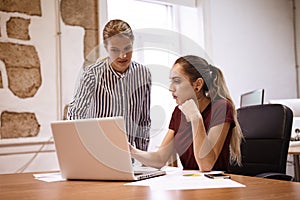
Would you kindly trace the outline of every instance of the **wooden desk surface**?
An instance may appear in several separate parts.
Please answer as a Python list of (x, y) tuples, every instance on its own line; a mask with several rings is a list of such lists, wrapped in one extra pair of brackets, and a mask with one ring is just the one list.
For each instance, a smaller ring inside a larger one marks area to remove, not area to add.
[(196, 190), (160, 191), (151, 191), (148, 187), (136, 186), (125, 186), (123, 182), (97, 181), (72, 181), (52, 182), (48, 183), (34, 179), (32, 173), (26, 173), (24, 174), (14, 174), (0, 175), (0, 199), (6, 200), (13, 199), (41, 199), (45, 200), (49, 199), (53, 200), (64, 199), (70, 199), (74, 200), (79, 199), (98, 199), (144, 199), (153, 199), (157, 200), (176, 199), (200, 199), (233, 200), (237, 199), (254, 200), (260, 199), (269, 200), (296, 200), (300, 200), (300, 183), (275, 180), (251, 177), (232, 175), (232, 179), (247, 186), (243, 188), (202, 189)]
[(290, 146), (289, 149), (288, 153), (291, 154), (300, 154), (300, 146)]

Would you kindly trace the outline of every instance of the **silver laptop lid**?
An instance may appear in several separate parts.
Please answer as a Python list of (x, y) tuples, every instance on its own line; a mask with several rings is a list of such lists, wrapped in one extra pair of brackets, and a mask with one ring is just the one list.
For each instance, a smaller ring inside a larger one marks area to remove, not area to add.
[(69, 120), (52, 122), (51, 126), (57, 153), (60, 168), (63, 177), (69, 179), (80, 179), (103, 180), (134, 180), (136, 179), (133, 174), (132, 163), (128, 145), (123, 117), (108, 117), (110, 118), (87, 119), (67, 121)]

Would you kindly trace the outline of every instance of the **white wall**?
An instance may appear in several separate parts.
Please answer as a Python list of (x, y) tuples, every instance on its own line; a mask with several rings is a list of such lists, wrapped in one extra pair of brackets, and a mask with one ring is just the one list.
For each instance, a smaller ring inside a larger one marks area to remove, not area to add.
[[(43, 16), (42, 17), (36, 16), (29, 16), (25, 14), (17, 13), (9, 13), (1, 12), (1, 19), (0, 30), (6, 30), (6, 22), (10, 17), (15, 16), (13, 17), (19, 16), (25, 18), (25, 19), (30, 18), (31, 22), (29, 28), (29, 34), (31, 38), (29, 41), (19, 40), (6, 37), (6, 33), (0, 40), (2, 42), (11, 42), (19, 44), (30, 45), (35, 46), (40, 62), (40, 67), (42, 83), (34, 97), (22, 99), (12, 94), (12, 93), (8, 88), (7, 78), (3, 78), (4, 88), (0, 90), (0, 97), (1, 101), (0, 106), (0, 112), (6, 111), (31, 112), (35, 113), (39, 123), (41, 125), (38, 137), (48, 137), (49, 134), (46, 134), (50, 131), (49, 124), (49, 119), (56, 119), (57, 115), (56, 109), (56, 89), (55, 85), (56, 81), (56, 37), (54, 1), (46, 1), (41, 4)], [(2, 72), (4, 77), (7, 77), (5, 67), (3, 61), (0, 64), (3, 69)], [(50, 107), (54, 109), (47, 109)]]
[[(265, 88), (265, 100), (266, 104), (270, 99), (297, 98), (297, 88), (294, 45), (292, 0), (224, 0), (220, 1), (214, 0), (198, 0), (197, 3), (203, 6), (204, 19), (205, 47), (214, 64), (222, 69), (233, 99), (237, 107), (239, 107), (241, 94), (253, 90), (260, 88)], [(300, 0), (296, 0), (297, 28), (297, 48), (300, 49), (300, 4)], [(287, 166), (287, 174), (294, 176), (294, 171), (292, 163), (292, 158), (289, 154)], [(298, 59), (300, 61), (300, 50), (298, 50)]]
[[(299, 64), (300, 60), (300, 0), (295, 0), (296, 12), (296, 17), (295, 15), (296, 19), (295, 21), (296, 23), (296, 47), (297, 55), (297, 59), (298, 71), (297, 69), (298, 75), (298, 79), (300, 79), (299, 76), (300, 78), (300, 71), (299, 67), (300, 63)], [(300, 80), (298, 80), (298, 98), (300, 98)]]
[(219, 66), (223, 71), (231, 94), (237, 106), (241, 103), (239, 99), (241, 94), (254, 89), (265, 88), (265, 103), (270, 99), (287, 98), (292, 98), (296, 97), (296, 88), (295, 67), (293, 43), (292, 8), (290, 0), (224, 0), (220, 1), (214, 0), (199, 0), (198, 3), (205, 5), (205, 25), (206, 39), (206, 48), (215, 65)]
[[(0, 29), (6, 31), (6, 22), (10, 16), (19, 16), (25, 18), (30, 18), (31, 22), (29, 27), (30, 41), (25, 41), (9, 38), (2, 32), (1, 42), (11, 42), (21, 44), (26, 44), (35, 46), (40, 60), (42, 83), (35, 96), (31, 98), (23, 99), (14, 96), (8, 88), (7, 78), (4, 78), (4, 89), (0, 89), (0, 111), (9, 110), (7, 111), (28, 112), (34, 112), (41, 126), (40, 131), (37, 137), (12, 139), (4, 139), (0, 140), (0, 173), (15, 173), (33, 171), (58, 170), (58, 165), (52, 139), (51, 141), (50, 122), (58, 119), (57, 83), (57, 62), (56, 23), (55, 1), (42, 0), (41, 3), (42, 16), (29, 16), (25, 14), (17, 13), (9, 13), (1, 12)], [(3, 77), (6, 77), (4, 63), (0, 61), (0, 69), (2, 66)]]

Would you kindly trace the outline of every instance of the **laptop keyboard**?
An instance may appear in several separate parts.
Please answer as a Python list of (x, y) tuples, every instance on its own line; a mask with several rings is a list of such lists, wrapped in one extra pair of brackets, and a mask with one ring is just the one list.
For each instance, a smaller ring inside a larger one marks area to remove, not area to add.
[(159, 171), (159, 169), (151, 167), (141, 166), (134, 166), (133, 171), (134, 169), (134, 174), (137, 175), (141, 174), (146, 173), (152, 172)]

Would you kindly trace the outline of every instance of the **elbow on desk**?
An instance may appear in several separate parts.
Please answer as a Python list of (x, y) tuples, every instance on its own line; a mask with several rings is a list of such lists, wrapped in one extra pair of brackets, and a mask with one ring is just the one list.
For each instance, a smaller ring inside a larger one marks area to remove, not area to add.
[(197, 159), (196, 157), (197, 166), (198, 164), (199, 171), (204, 172), (208, 172), (213, 170), (213, 166), (215, 165), (216, 160), (214, 157), (213, 159), (209, 158), (199, 158)]
[(207, 172), (212, 171), (212, 166), (199, 166), (198, 164), (199, 170), (199, 171), (203, 172)]

